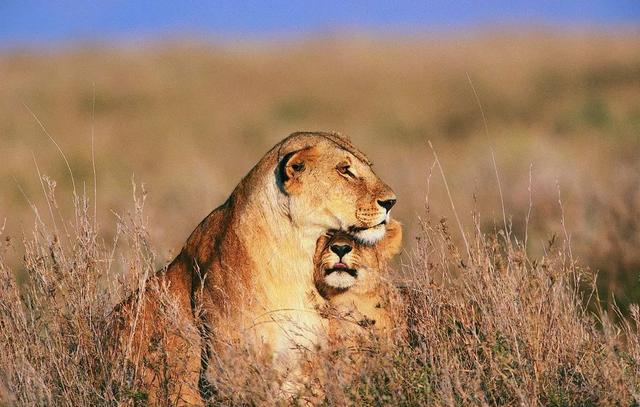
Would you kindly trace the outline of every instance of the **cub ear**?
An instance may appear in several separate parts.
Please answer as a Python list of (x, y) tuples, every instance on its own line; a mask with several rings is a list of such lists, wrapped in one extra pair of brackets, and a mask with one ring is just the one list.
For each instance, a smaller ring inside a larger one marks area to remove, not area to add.
[(283, 193), (288, 194), (290, 191), (291, 185), (299, 179), (300, 174), (306, 170), (313, 157), (311, 147), (308, 147), (304, 149), (290, 152), (284, 155), (276, 167), (276, 179), (278, 186)]
[(387, 225), (386, 231), (385, 235), (378, 245), (380, 245), (380, 249), (385, 259), (390, 259), (399, 254), (402, 248), (402, 227), (400, 223), (394, 219), (390, 219)]

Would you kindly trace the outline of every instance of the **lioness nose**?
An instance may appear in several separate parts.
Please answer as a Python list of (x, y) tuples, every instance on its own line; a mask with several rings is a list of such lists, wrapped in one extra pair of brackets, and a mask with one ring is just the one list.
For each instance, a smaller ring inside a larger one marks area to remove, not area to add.
[(331, 245), (330, 249), (333, 252), (341, 258), (352, 250), (352, 247), (348, 245)]
[(386, 200), (378, 200), (377, 203), (381, 206), (386, 209), (387, 212), (389, 212), (396, 202), (396, 199), (388, 199)]

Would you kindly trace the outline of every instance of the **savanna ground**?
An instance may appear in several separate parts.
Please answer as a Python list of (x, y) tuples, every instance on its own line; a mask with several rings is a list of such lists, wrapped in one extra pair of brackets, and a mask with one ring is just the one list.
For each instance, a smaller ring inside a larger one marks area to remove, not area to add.
[[(120, 358), (107, 357), (102, 316), (147, 274), (169, 261), (198, 222), (227, 197), (239, 180), (270, 147), (292, 131), (304, 129), (340, 130), (371, 157), (380, 176), (394, 188), (400, 200), (393, 213), (405, 224), (405, 251), (396, 268), (397, 280), (405, 286), (412, 333), (388, 350), (388, 344), (370, 343), (356, 372), (345, 354), (323, 355), (329, 368), (317, 370), (328, 404), (456, 404), (637, 405), (640, 401), (640, 352), (637, 303), (640, 298), (640, 45), (638, 30), (603, 33), (513, 31), (428, 38), (338, 37), (283, 43), (208, 45), (193, 43), (168, 43), (139, 46), (90, 46), (46, 52), (14, 50), (0, 56), (0, 225), (4, 225), (0, 267), (0, 400), (7, 404), (66, 405), (143, 403), (146, 394)], [(263, 377), (241, 369), (220, 383), (224, 404), (272, 403), (273, 392)], [(50, 198), (48, 179), (55, 180), (56, 204)], [(132, 175), (138, 185), (136, 203), (132, 198)], [(143, 215), (140, 183), (147, 191)], [(68, 165), (47, 133), (64, 152)], [(75, 204), (69, 167), (75, 181)]]

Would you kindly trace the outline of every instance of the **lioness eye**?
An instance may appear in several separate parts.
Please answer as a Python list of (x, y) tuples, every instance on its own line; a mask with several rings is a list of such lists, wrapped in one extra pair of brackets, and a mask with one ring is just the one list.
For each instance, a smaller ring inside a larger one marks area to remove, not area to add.
[(304, 163), (293, 163), (292, 166), (293, 170), (299, 172), (303, 170), (304, 170)]
[(347, 175), (351, 177), (355, 177), (355, 176), (350, 170), (350, 166), (345, 164), (343, 165), (338, 166), (338, 171), (342, 174)]

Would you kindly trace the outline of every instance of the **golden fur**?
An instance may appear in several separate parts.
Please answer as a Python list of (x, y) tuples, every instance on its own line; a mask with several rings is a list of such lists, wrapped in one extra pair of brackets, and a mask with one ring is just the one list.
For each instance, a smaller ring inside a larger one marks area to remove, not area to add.
[[(320, 340), (323, 320), (314, 309), (309, 293), (315, 290), (313, 258), (318, 237), (331, 229), (345, 231), (364, 242), (375, 242), (384, 236), (389, 213), (380, 202), (396, 199), (392, 190), (375, 175), (371, 168), (371, 162), (345, 138), (335, 133), (310, 132), (292, 134), (272, 148), (242, 180), (224, 204), (216, 209), (199, 224), (187, 240), (179, 255), (157, 277), (176, 301), (176, 317), (191, 332), (195, 326), (200, 327), (204, 343), (203, 366), (206, 367), (209, 353), (233, 344), (248, 344), (269, 359), (284, 365), (290, 364), (296, 347), (316, 346)], [(184, 356), (184, 348), (189, 353), (187, 366), (193, 382), (198, 377), (191, 355), (197, 355), (200, 362), (200, 341), (192, 338), (171, 337), (167, 340), (181, 349), (170, 360)], [(144, 307), (144, 318), (153, 317), (158, 299), (151, 297)], [(194, 313), (195, 308), (203, 310), (199, 316)], [(145, 347), (143, 337), (138, 344)]]
[(139, 391), (146, 391), (150, 405), (163, 405), (184, 406), (203, 405), (198, 382), (201, 369), (201, 339), (187, 294), (188, 290), (185, 279), (179, 279), (176, 275), (166, 279), (164, 275), (158, 275), (148, 280), (144, 291), (138, 291), (114, 308), (110, 321), (114, 334), (114, 354), (120, 356), (123, 352), (130, 370), (128, 376), (139, 375), (144, 386)]
[[(377, 335), (390, 334), (392, 329), (401, 326), (393, 317), (394, 313), (393, 307), (399, 299), (398, 293), (388, 279), (388, 261), (401, 250), (402, 234), (401, 224), (392, 219), (388, 223), (386, 236), (375, 245), (360, 244), (347, 234), (340, 232), (323, 236), (318, 239), (314, 261), (315, 266), (314, 279), (318, 291), (327, 301), (326, 312), (329, 318), (329, 338), (333, 344), (351, 344), (356, 337), (363, 334), (372, 333)], [(345, 249), (346, 254), (336, 253), (341, 248)]]

